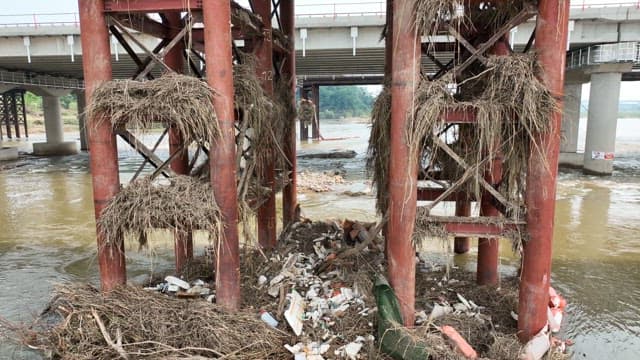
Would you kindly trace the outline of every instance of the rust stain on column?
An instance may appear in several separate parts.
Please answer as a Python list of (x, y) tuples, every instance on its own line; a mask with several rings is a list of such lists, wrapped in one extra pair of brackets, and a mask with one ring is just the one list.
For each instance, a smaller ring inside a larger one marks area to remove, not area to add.
[(551, 131), (547, 134), (537, 134), (536, 138), (541, 148), (547, 154), (543, 157), (533, 149), (528, 164), (526, 201), (527, 207), (527, 223), (530, 239), (524, 244), (519, 299), (518, 335), (521, 341), (527, 341), (544, 327), (547, 321), (548, 291), (550, 281), (557, 170), (560, 139), (560, 126), (562, 115), (562, 104), (569, 10), (569, 0), (539, 0), (539, 13), (537, 17), (535, 45), (538, 59), (542, 68), (541, 78), (555, 96), (560, 104), (549, 120), (551, 124)]
[(224, 223), (222, 237), (219, 243), (216, 264), (216, 302), (229, 310), (238, 310), (240, 303), (240, 285), (238, 219), (235, 156), (236, 152), (234, 120), (234, 97), (232, 64), (230, 16), (230, 3), (226, 1), (204, 1), (202, 10), (203, 14), (207, 78), (208, 84), (218, 93), (214, 98), (214, 106), (222, 133), (222, 137), (211, 146), (210, 157), (211, 183), (215, 198), (221, 210)]
[[(112, 72), (109, 36), (107, 25), (103, 12), (104, 4), (103, 0), (78, 0), (80, 23), (82, 32), (81, 41), (83, 52), (83, 67), (86, 90), (85, 94), (88, 104), (95, 88), (102, 82), (111, 80)], [(90, 152), (90, 165), (92, 177), (95, 215), (97, 220), (106, 204), (118, 193), (120, 186), (116, 139), (111, 129), (110, 121), (103, 121), (100, 126), (94, 126), (96, 119), (88, 119), (88, 132)], [(115, 244), (107, 244), (101, 230), (97, 228), (98, 263), (99, 263), (102, 291), (108, 291), (119, 285), (126, 283), (126, 269), (123, 243)]]
[(387, 229), (387, 240), (389, 244), (387, 250), (389, 279), (400, 303), (404, 324), (411, 327), (414, 323), (415, 289), (415, 253), (412, 241), (417, 201), (417, 182), (418, 156), (410, 153), (406, 140), (405, 133), (410, 114), (414, 92), (420, 69), (421, 55), (420, 38), (414, 28), (415, 13), (413, 11), (414, 0), (395, 0), (393, 6), (393, 19), (392, 78), (391, 91), (392, 95), (390, 141), (391, 160), (389, 170), (389, 219)]

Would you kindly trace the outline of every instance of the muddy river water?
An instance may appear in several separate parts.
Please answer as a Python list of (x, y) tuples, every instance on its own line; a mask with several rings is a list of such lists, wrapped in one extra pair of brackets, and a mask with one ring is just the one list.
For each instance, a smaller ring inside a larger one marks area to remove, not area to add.
[[(586, 176), (575, 170), (563, 170), (559, 176), (556, 210), (552, 283), (569, 301), (568, 313), (565, 319), (562, 336), (573, 339), (576, 344), (572, 349), (576, 359), (640, 359), (640, 119), (619, 120), (615, 172), (613, 176), (605, 178)], [(67, 281), (98, 282), (98, 273), (95, 255), (95, 227), (93, 217), (91, 182), (86, 154), (62, 158), (39, 158), (25, 157), (0, 172), (0, 317), (15, 321), (30, 321), (49, 300), (52, 287), (57, 283)], [(314, 219), (338, 218), (375, 219), (374, 202), (369, 183), (365, 179), (364, 160), (369, 129), (366, 123), (327, 122), (322, 124), (322, 134), (327, 138), (348, 138), (300, 145), (300, 152), (337, 149), (354, 149), (358, 154), (354, 160), (300, 160), (300, 170), (344, 170), (349, 183), (337, 187), (334, 192), (319, 194), (300, 194), (300, 201), (305, 215)], [(140, 251), (132, 245), (127, 250), (129, 278), (171, 268), (172, 264), (172, 251), (168, 237), (155, 236), (150, 250)], [(38, 359), (37, 354), (0, 342), (0, 359)], [(127, 179), (136, 169), (139, 159), (132, 151), (121, 150), (120, 155), (122, 179)], [(513, 272), (517, 261), (508, 244), (504, 241), (501, 252), (502, 271), (506, 274)], [(427, 247), (427, 261), (441, 262), (448, 256), (438, 243)], [(475, 269), (475, 252), (453, 258), (456, 265)], [(355, 197), (342, 194), (346, 190), (366, 193)], [(5, 142), (5, 145), (27, 147), (26, 142)], [(67, 139), (74, 139), (78, 134), (67, 134)]]

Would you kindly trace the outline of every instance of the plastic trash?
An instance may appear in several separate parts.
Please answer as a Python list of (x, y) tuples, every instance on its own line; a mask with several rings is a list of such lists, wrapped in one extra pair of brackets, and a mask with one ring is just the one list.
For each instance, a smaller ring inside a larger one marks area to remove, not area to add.
[(478, 357), (477, 353), (461, 335), (453, 327), (444, 325), (439, 329), (447, 338), (450, 342), (455, 351), (459, 354), (468, 359), (477, 359)]
[(297, 336), (300, 336), (302, 332), (303, 322), (303, 318), (305, 303), (303, 299), (300, 294), (296, 290), (292, 290), (289, 296), (290, 300), (290, 304), (288, 309), (284, 313), (285, 318), (292, 329)]
[(527, 343), (524, 347), (519, 359), (522, 360), (540, 360), (549, 350), (551, 345), (549, 336), (547, 332), (547, 325), (542, 330)]
[(378, 340), (381, 346), (382, 351), (394, 358), (398, 360), (402, 359), (409, 360), (422, 360), (430, 358), (430, 351), (427, 345), (407, 333), (405, 328), (402, 327), (403, 322), (399, 304), (394, 292), (389, 285), (386, 279), (380, 275), (376, 280), (374, 287), (374, 296), (375, 294), (378, 310)]
[(548, 308), (547, 311), (548, 317), (549, 329), (554, 333), (560, 331), (562, 321), (563, 317), (563, 313), (561, 309), (559, 308)]
[(260, 318), (268, 325), (274, 328), (276, 328), (278, 325), (278, 321), (268, 312), (264, 310), (261, 310), (260, 313)]
[(166, 276), (165, 281), (170, 285), (174, 285), (185, 290), (188, 290), (192, 287), (187, 282), (173, 276)]

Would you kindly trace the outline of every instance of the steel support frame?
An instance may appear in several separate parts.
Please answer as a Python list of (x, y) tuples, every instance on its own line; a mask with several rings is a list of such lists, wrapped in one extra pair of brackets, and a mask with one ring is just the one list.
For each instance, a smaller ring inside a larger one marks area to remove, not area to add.
[[(481, 236), (478, 240), (478, 247), (477, 270), (476, 278), (478, 285), (491, 285), (495, 286), (499, 285), (499, 251), (500, 239), (496, 237), (489, 238)], [(491, 154), (487, 154), (491, 157), (485, 170), (485, 180), (494, 187), (502, 181), (502, 170), (503, 166), (502, 152), (500, 148), (500, 144), (495, 144), (496, 153)], [(490, 194), (484, 190), (481, 201), (480, 216), (501, 216), (500, 211), (494, 205)], [(507, 32), (491, 49), (489, 53), (500, 56), (508, 56), (510, 51)]]
[(229, 1), (205, 1), (202, 8), (204, 28), (204, 46), (206, 57), (206, 67), (216, 71), (207, 71), (206, 77), (208, 83), (219, 96), (214, 97), (213, 103), (217, 116), (222, 135), (215, 146), (210, 149), (210, 164), (211, 184), (215, 199), (220, 209), (224, 224), (221, 238), (218, 243), (215, 275), (216, 279), (216, 302), (228, 310), (238, 310), (240, 305), (240, 277), (238, 223), (236, 172), (236, 157), (232, 55), (231, 47), (232, 39), (231, 30), (229, 24), (231, 20), (231, 10)]
[(391, 112), (390, 145), (391, 160), (389, 168), (389, 191), (390, 197), (388, 213), (389, 218), (387, 226), (387, 252), (389, 281), (395, 292), (400, 304), (404, 325), (413, 327), (415, 316), (415, 251), (412, 241), (412, 237), (416, 215), (417, 195), (416, 181), (418, 173), (418, 160), (416, 156), (412, 157), (404, 135), (409, 119), (414, 90), (418, 82), (421, 65), (421, 54), (420, 37), (415, 28), (415, 15), (412, 0), (397, 0), (393, 1), (392, 52), (393, 61), (391, 65)]
[[(83, 66), (86, 90), (85, 94), (87, 103), (90, 103), (92, 93), (98, 85), (102, 82), (111, 80), (112, 73), (111, 56), (108, 28), (104, 12), (104, 0), (78, 0), (80, 24), (82, 30)], [(95, 216), (97, 220), (105, 206), (118, 192), (120, 187), (116, 138), (111, 128), (110, 121), (97, 122), (96, 118), (89, 118), (87, 123), (100, 125), (87, 127), (90, 147), (90, 165), (93, 182), (93, 192)], [(99, 263), (102, 291), (109, 291), (118, 286), (126, 283), (126, 269), (123, 238), (115, 242), (106, 242), (102, 230), (97, 226), (98, 263)]]
[[(189, 154), (180, 133), (173, 125), (169, 129), (169, 148), (170, 154), (177, 154), (175, 158), (170, 164), (171, 169), (177, 174), (182, 175), (188, 175), (190, 170), (189, 165)], [(180, 273), (186, 264), (193, 259), (193, 232), (174, 231), (174, 238), (175, 267), (176, 273)], [(178, 73), (183, 73), (184, 69), (184, 56), (185, 46), (183, 41), (178, 41), (166, 54), (164, 58), (165, 64), (174, 71)], [(184, 25), (181, 20), (180, 12), (168, 12), (163, 14), (166, 20), (166, 24), (169, 29), (168, 40), (177, 36)]]
[[(274, 86), (273, 82), (274, 78), (271, 18), (271, 0), (253, 0), (252, 4), (255, 13), (263, 19), (262, 38), (256, 41), (254, 52), (256, 56), (256, 70), (257, 76), (266, 95), (273, 96), (274, 90)], [(266, 157), (266, 163), (263, 167), (261, 176), (263, 180), (263, 185), (271, 189), (271, 192), (266, 200), (258, 209), (258, 240), (260, 247), (270, 249), (276, 247), (276, 198), (275, 189), (274, 154), (271, 150)], [(273, 119), (267, 119), (267, 121), (273, 121)]]
[(560, 139), (565, 64), (566, 58), (565, 54), (568, 32), (569, 0), (540, 0), (538, 6), (535, 47), (542, 70), (541, 78), (559, 103), (550, 117), (551, 130), (546, 133), (534, 135), (539, 147), (543, 153), (532, 151), (528, 165), (526, 198), (528, 230), (530, 238), (523, 246), (522, 267), (519, 297), (518, 335), (521, 341), (528, 341), (542, 329), (547, 322), (548, 292), (550, 283), (553, 231), (557, 174)]
[[(282, 196), (283, 202), (283, 228), (292, 223), (296, 220), (297, 198), (297, 180), (296, 135), (295, 126), (296, 118), (293, 113), (289, 121), (289, 126), (285, 131), (285, 142), (284, 151), (289, 164), (290, 175), (288, 184), (284, 187)], [(296, 87), (295, 42), (293, 41), (295, 36), (295, 0), (279, 0), (280, 18), (283, 31), (290, 40), (289, 42), (291, 47), (285, 56), (281, 75), (285, 81), (291, 81), (291, 98), (292, 104), (295, 104), (296, 96)]]

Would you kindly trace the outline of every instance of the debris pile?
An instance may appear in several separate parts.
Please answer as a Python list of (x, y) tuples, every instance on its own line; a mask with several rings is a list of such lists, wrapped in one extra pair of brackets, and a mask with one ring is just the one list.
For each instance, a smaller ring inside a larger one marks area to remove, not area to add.
[(297, 179), (297, 187), (299, 192), (328, 192), (333, 190), (335, 184), (344, 184), (345, 181), (342, 175), (333, 173), (323, 173), (304, 171), (299, 173)]
[[(272, 254), (269, 262), (283, 265), (279, 267), (269, 267), (270, 271), (261, 273), (257, 278), (257, 282), (272, 298), (271, 303), (278, 302), (278, 307), (270, 307), (276, 318), (282, 318), (290, 330), (297, 336), (296, 341), (284, 346), (298, 359), (315, 359), (334, 358), (353, 359), (366, 358), (365, 354), (377, 351), (372, 334), (375, 320), (375, 300), (372, 293), (371, 273), (382, 270), (383, 255), (370, 239), (376, 234), (372, 224), (362, 224), (346, 220), (342, 227), (337, 223), (296, 223), (284, 232), (281, 243), (286, 252), (278, 251)], [(357, 244), (353, 247), (347, 245), (347, 237), (350, 244)], [(358, 252), (349, 252), (358, 247)], [(343, 226), (350, 227), (347, 232)]]
[[(179, 276), (169, 275), (149, 282), (146, 288), (126, 286), (104, 295), (89, 286), (66, 286), (59, 288), (49, 307), (33, 326), (12, 328), (22, 343), (60, 358), (139, 358), (159, 355), (211, 358), (320, 360), (325, 359), (497, 359), (538, 359), (547, 352), (550, 359), (565, 359), (564, 349), (570, 342), (552, 338), (546, 328), (524, 348), (516, 338), (518, 287), (516, 278), (504, 278), (500, 287), (475, 286), (475, 275), (454, 268), (450, 271), (426, 266), (425, 262), (418, 260), (416, 283), (416, 323), (414, 328), (403, 327), (397, 298), (381, 274), (385, 273), (383, 245), (378, 237), (382, 224), (345, 221), (312, 222), (307, 220), (290, 225), (282, 233), (276, 249), (266, 252), (247, 248), (241, 256), (243, 302), (239, 313), (225, 313), (216, 305), (212, 259), (198, 258), (185, 266)], [(550, 293), (550, 330), (558, 329), (553, 321), (562, 321), (558, 315), (567, 303), (552, 289)]]

